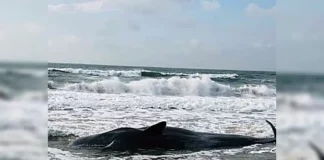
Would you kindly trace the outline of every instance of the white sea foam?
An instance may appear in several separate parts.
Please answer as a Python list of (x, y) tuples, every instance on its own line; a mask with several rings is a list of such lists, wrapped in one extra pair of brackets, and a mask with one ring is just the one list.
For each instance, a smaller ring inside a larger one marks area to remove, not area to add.
[(97, 76), (110, 76), (127, 77), (140, 77), (141, 75), (141, 71), (144, 71), (142, 70), (93, 70), (77, 68), (48, 68), (49, 71), (54, 70), (71, 73), (79, 74), (83, 74)]
[(50, 148), (49, 146), (48, 151), (48, 156), (50, 159), (51, 160), (98, 160), (99, 158), (82, 157), (81, 157), (74, 155), (68, 151), (64, 151), (59, 149), (54, 148)]
[(48, 84), (48, 89), (55, 89), (56, 87), (55, 86), (55, 82), (54, 81), (50, 81), (49, 79)]
[[(74, 128), (66, 128), (69, 133), (75, 133), (78, 135), (78, 130), (82, 130), (90, 127), (93, 129), (86, 132), (100, 132), (103, 128), (112, 129), (120, 125), (139, 127), (151, 124), (165, 119), (169, 120), (168, 124), (188, 128), (199, 131), (208, 131), (217, 130), (217, 132), (226, 132), (225, 128), (235, 126), (241, 128), (231, 128), (239, 132), (243, 132), (248, 128), (237, 126), (234, 124), (222, 122), (219, 119), (226, 119), (233, 122), (248, 123), (243, 126), (249, 127), (257, 125), (261, 125), (260, 130), (270, 127), (262, 120), (271, 118), (271, 113), (274, 113), (276, 108), (275, 103), (275, 97), (263, 98), (217, 97), (219, 98), (190, 96), (184, 97), (158, 96), (141, 96), (133, 94), (120, 94), (122, 95), (89, 93), (53, 90), (49, 92), (49, 99), (48, 103), (50, 120), (49, 126), (53, 127), (63, 125), (74, 125)], [(86, 118), (89, 123), (76, 123), (80, 119)], [(249, 118), (258, 119), (262, 117), (259, 122), (249, 121)], [(252, 134), (261, 136), (258, 130), (254, 130)], [(272, 133), (271, 129), (267, 130), (264, 136)], [(199, 120), (199, 123), (191, 123), (194, 119)], [(101, 123), (107, 123), (104, 125), (98, 125)], [(81, 135), (86, 134), (83, 130)], [(97, 124), (90, 124), (92, 122)], [(96, 126), (100, 128), (95, 129)]]
[(324, 129), (324, 120), (323, 116), (324, 112), (324, 97), (322, 96), (303, 91), (298, 92), (284, 92), (286, 93), (279, 92), (277, 96), (277, 103), (278, 107), (277, 118), (278, 128), (277, 147), (278, 147), (277, 154), (278, 159), (303, 159), (303, 157), (307, 159), (317, 159), (313, 150), (309, 147), (309, 142), (313, 142), (322, 150), (324, 150), (324, 146), (322, 145), (324, 141), (323, 137), (324, 137), (323, 131)]
[(19, 74), (22, 75), (29, 75), (39, 78), (46, 77), (47, 75), (46, 68), (40, 69), (42, 68), (36, 69), (20, 69), (22, 68), (17, 69), (13, 68), (13, 69), (4, 68), (0, 68), (0, 73), (4, 74), (5, 73)]
[(324, 109), (324, 98), (320, 96), (311, 94), (306, 92), (300, 92), (296, 93), (278, 93), (277, 97), (277, 101), (280, 105), (280, 109), (304, 109), (308, 110), (319, 109)]
[(235, 79), (240, 76), (237, 74), (203, 74), (197, 73), (195, 74), (189, 74), (190, 77), (196, 77), (207, 76), (211, 78), (222, 78)]
[(46, 101), (47, 99), (47, 94), (45, 90), (32, 91), (30, 90), (24, 91), (20, 91), (18, 92), (13, 90), (13, 89), (0, 85), (0, 100), (6, 100), (23, 101)]
[(221, 95), (225, 96), (232, 95), (239, 95), (262, 96), (275, 96), (276, 94), (275, 89), (271, 89), (264, 85), (245, 85), (238, 88), (233, 87), (212, 81), (208, 76), (204, 76), (197, 78), (184, 78), (176, 77), (157, 79), (148, 78), (136, 81), (133, 81), (126, 83), (122, 81), (117, 77), (112, 78), (100, 81), (89, 83), (68, 84), (63, 88), (66, 90), (87, 92), (106, 93), (114, 94), (127, 93), (145, 94), (152, 95), (168, 95), (191, 96), (212, 96)]
[(28, 91), (22, 92), (14, 97), (14, 100), (17, 101), (32, 101), (39, 102), (41, 101), (46, 102), (48, 97), (47, 94), (48, 93), (44, 90), (45, 91), (39, 90), (41, 91)]
[(238, 88), (238, 90), (241, 91), (241, 94), (248, 95), (266, 96), (276, 96), (276, 89), (272, 89), (268, 87), (265, 85), (244, 85)]
[[(80, 136), (84, 136), (98, 133), (120, 127), (141, 127), (151, 125), (160, 121), (167, 121), (167, 125), (184, 128), (196, 131), (219, 133), (239, 134), (260, 137), (268, 137), (273, 136), (271, 128), (264, 122), (265, 118), (275, 123), (275, 116), (276, 106), (275, 97), (260, 97), (256, 98), (242, 97), (209, 97), (187, 96), (170, 96), (140, 95), (131, 93), (115, 94), (99, 94), (95, 92), (79, 92), (59, 90), (49, 90), (48, 111), (49, 119), (48, 123), (49, 129), (62, 131), (68, 134), (74, 134)], [(189, 156), (184, 155), (180, 156), (186, 158), (195, 157), (199, 158), (204, 157), (216, 157), (220, 153), (206, 152), (209, 155), (197, 153)], [(261, 146), (255, 146), (247, 150), (253, 150)], [(230, 152), (242, 152), (242, 150), (233, 150)], [(269, 149), (261, 149), (266, 151), (270, 150), (274, 146)]]
[(0, 100), (0, 159), (7, 159), (42, 160), (47, 158), (47, 112), (46, 103), (32, 102), (21, 102), (13, 101), (7, 102)]
[(168, 72), (157, 72), (153, 71), (136, 69), (132, 70), (110, 70), (112, 69), (104, 70), (92, 69), (70, 68), (48, 68), (48, 71), (53, 71), (53, 70), (71, 73), (78, 74), (83, 74), (97, 76), (105, 76), (128, 77), (141, 77), (142, 72), (147, 72), (158, 73), (162, 76), (182, 76), (195, 77), (199, 77), (206, 76), (210, 78), (222, 78), (235, 79), (240, 76), (239, 75), (234, 73), (235, 74), (203, 74), (199, 73), (191, 74), (182, 73)]
[[(241, 85), (230, 83), (231, 85), (212, 81), (216, 78), (235, 79), (240, 76), (236, 74), (209, 74), (195, 73), (197, 74), (145, 71), (150, 73), (143, 74), (142, 70), (137, 76), (144, 76), (141, 78), (124, 78), (126, 74), (124, 76), (112, 74), (108, 74), (109, 70), (99, 70), (100, 75), (106, 77), (99, 77), (79, 83), (74, 82), (62, 84), (59, 82), (48, 81), (48, 85), (52, 87), (55, 85), (57, 89), (48, 89), (48, 122), (49, 130), (64, 135), (70, 135), (85, 136), (99, 133), (121, 127), (140, 127), (152, 125), (160, 121), (166, 121), (168, 126), (180, 127), (196, 131), (219, 133), (238, 134), (259, 137), (272, 137), (273, 133), (270, 127), (264, 120), (269, 120), (275, 124), (276, 100), (276, 90), (265, 85)], [(122, 158), (140, 159), (151, 158), (170, 159), (174, 158), (181, 159), (218, 159), (218, 157), (234, 157), (238, 155), (242, 155), (254, 158), (260, 156), (262, 152), (273, 153), (269, 156), (273, 156), (274, 145), (267, 146), (257, 145), (252, 146), (240, 149), (197, 152), (189, 154), (178, 154), (157, 156), (151, 155), (137, 155), (124, 157)], [(78, 155), (74, 154), (73, 151), (67, 152), (61, 150), (55, 143), (49, 150), (50, 157), (64, 159), (81, 159), (92, 155), (89, 151)], [(92, 71), (86, 72), (82, 70), (62, 71), (80, 74), (95, 75)]]
[(9, 88), (5, 86), (0, 84), (0, 99), (10, 99), (12, 94), (11, 92), (13, 91)]
[(318, 110), (314, 112), (305, 110), (280, 110), (277, 114), (277, 123), (279, 124), (277, 130), (278, 130), (277, 145), (278, 149), (277, 151), (278, 159), (299, 159), (302, 157), (307, 157), (307, 159), (316, 159), (314, 151), (310, 149), (309, 142), (313, 142), (322, 150), (324, 150), (324, 146), (322, 145), (324, 141), (324, 136), (323, 132), (324, 128), (323, 110)]
[(235, 74), (210, 74), (196, 73), (192, 74), (180, 73), (168, 72), (170, 73), (165, 72), (161, 72), (162, 75), (166, 75), (181, 76), (186, 76), (195, 78), (196, 77), (202, 77), (217, 78), (221, 78), (236, 79), (238, 76), (239, 78), (239, 75), (234, 73)]

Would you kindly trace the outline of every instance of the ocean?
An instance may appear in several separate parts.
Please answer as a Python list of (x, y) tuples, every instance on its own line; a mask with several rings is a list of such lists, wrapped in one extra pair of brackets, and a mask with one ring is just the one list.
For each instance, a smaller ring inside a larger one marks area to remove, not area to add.
[(324, 152), (324, 120), (323, 116), (324, 112), (324, 75), (320, 74), (308, 74), (286, 73), (278, 73), (277, 76), (277, 131), (278, 134), (277, 139), (277, 159), (282, 160), (293, 160), (297, 159), (314, 160), (318, 159), (313, 149), (310, 148), (309, 142), (313, 143), (317, 146)]
[[(228, 159), (232, 160), (253, 159), (266, 159), (293, 160), (302, 158), (316, 160), (314, 152), (307, 143), (311, 141), (324, 150), (324, 122), (323, 114), (324, 108), (324, 75), (286, 74), (276, 74), (272, 72), (231, 71), (213, 70), (174, 69), (158, 68), (60, 64), (39, 65), (9, 64), (0, 63), (0, 159), (42, 160), (48, 158), (54, 160), (107, 159)], [(60, 140), (72, 139), (76, 136), (82, 136), (102, 132), (124, 126), (139, 127), (150, 125), (163, 120), (167, 121), (167, 125), (199, 131), (205, 131), (219, 133), (233, 133), (261, 137), (272, 136), (271, 128), (264, 123), (265, 118), (275, 123), (278, 133), (277, 144), (263, 146), (257, 145), (238, 149), (206, 151), (191, 153), (169, 153), (165, 155), (105, 155), (83, 151), (71, 151)]]
[(74, 151), (67, 148), (63, 140), (70, 140), (78, 136), (85, 136), (103, 132), (120, 127), (141, 127), (151, 125), (160, 121), (166, 121), (168, 126), (180, 127), (196, 131), (203, 131), (219, 133), (239, 134), (260, 137), (267, 137), (274, 136), (271, 129), (264, 121), (269, 120), (275, 124), (276, 120), (276, 72), (222, 70), (188, 69), (113, 66), (74, 64), (58, 64), (50, 63), (48, 67), (48, 135), (49, 139), (48, 153), (51, 159), (105, 159), (109, 158), (116, 159), (222, 159), (276, 159), (276, 144), (248, 146), (240, 149), (205, 151), (190, 153), (170, 153), (163, 155), (106, 155), (84, 151)]
[(48, 147), (47, 136), (48, 131), (47, 126), (47, 89), (46, 85), (47, 81), (47, 64), (36, 64), (8, 63), (0, 62), (0, 160), (42, 160), (47, 159), (47, 145)]

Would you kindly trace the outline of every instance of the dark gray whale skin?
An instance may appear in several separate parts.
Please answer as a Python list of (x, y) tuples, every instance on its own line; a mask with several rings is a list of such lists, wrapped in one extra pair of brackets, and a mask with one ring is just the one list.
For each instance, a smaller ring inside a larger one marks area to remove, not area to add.
[(324, 160), (324, 154), (323, 153), (313, 142), (309, 142), (309, 146), (314, 150), (317, 155), (317, 156), (319, 159), (320, 160)]
[(237, 148), (257, 144), (276, 143), (276, 130), (272, 123), (268, 121), (266, 121), (271, 127), (274, 133), (274, 137), (270, 138), (258, 138), (254, 137), (230, 134), (219, 134), (203, 132), (197, 132), (175, 127), (167, 127), (165, 121), (163, 121), (148, 127), (138, 128), (129, 128), (125, 127), (116, 129), (102, 133), (79, 138), (69, 144), (69, 147), (86, 149), (99, 149), (102, 151), (126, 151), (149, 150), (162, 150), (166, 151), (170, 150), (175, 151), (196, 151), (216, 149), (224, 149)]

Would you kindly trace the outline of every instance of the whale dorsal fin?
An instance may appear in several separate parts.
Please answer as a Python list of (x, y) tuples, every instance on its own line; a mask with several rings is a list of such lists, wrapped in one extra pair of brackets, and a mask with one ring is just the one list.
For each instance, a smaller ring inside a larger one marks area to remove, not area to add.
[(324, 154), (323, 154), (321, 150), (320, 152), (320, 150), (314, 143), (310, 142), (309, 143), (310, 147), (317, 153), (318, 157), (320, 160), (324, 160)]
[(160, 122), (151, 126), (144, 130), (145, 133), (149, 135), (157, 135), (162, 134), (162, 133), (166, 126), (166, 122), (165, 121), (161, 121), (163, 122)]

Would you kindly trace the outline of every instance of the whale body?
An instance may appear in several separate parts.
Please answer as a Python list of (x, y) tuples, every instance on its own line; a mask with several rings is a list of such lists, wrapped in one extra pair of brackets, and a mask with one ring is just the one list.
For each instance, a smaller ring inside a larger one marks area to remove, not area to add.
[(220, 134), (204, 132), (197, 132), (181, 128), (171, 127), (167, 126), (165, 121), (160, 122), (148, 127), (137, 128), (123, 127), (102, 133), (79, 138), (73, 141), (69, 145), (69, 147), (76, 147), (94, 149), (99, 149), (102, 151), (132, 151), (153, 149), (156, 150), (168, 150), (179, 151), (183, 150), (192, 151), (196, 151), (216, 149), (224, 149), (237, 148), (257, 144), (276, 143), (276, 129), (271, 122), (265, 120), (271, 127), (275, 137), (263, 138), (259, 138), (247, 136), (231, 134)]
[(324, 160), (324, 156), (323, 152), (319, 149), (320, 148), (313, 143), (314, 142), (309, 142), (309, 146), (314, 150), (317, 155), (317, 156), (319, 159), (320, 160)]

